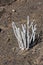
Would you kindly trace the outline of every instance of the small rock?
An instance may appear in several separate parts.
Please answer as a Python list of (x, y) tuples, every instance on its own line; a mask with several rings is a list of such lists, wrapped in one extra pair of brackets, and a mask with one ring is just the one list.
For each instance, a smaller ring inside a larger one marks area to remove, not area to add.
[(2, 32), (2, 29), (0, 27), (0, 32)]
[(12, 9), (12, 12), (16, 12), (16, 10)]
[(12, 49), (13, 53), (16, 49), (14, 46)]
[(11, 41), (10, 40), (10, 38), (8, 38), (7, 42)]

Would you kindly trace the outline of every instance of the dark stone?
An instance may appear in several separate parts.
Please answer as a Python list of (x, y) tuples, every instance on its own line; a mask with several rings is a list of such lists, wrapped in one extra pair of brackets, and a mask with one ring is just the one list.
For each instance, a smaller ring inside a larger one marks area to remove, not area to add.
[(2, 31), (1, 27), (0, 29), (0, 33)]
[(7, 42), (11, 41), (10, 40), (10, 38), (8, 38)]

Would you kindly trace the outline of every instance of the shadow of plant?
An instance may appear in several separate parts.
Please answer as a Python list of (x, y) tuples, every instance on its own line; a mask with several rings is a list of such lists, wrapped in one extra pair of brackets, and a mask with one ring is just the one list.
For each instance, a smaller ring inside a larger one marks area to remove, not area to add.
[[(42, 38), (43, 34), (42, 29), (39, 34), (36, 35), (36, 38), (34, 42), (33, 43), (33, 38), (29, 46), (29, 48), (32, 48), (39, 43), (42, 42)], [(38, 37), (38, 35), (39, 35), (39, 36)]]

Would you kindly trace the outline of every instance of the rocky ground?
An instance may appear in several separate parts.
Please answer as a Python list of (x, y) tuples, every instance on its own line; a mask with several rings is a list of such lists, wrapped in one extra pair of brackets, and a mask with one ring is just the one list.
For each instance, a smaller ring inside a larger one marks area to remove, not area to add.
[[(43, 65), (43, 0), (13, 0), (6, 3), (5, 1), (3, 5), (3, 2), (0, 2), (0, 65)], [(13, 20), (17, 25), (19, 25), (20, 27), (21, 23), (25, 23), (27, 18), (27, 15), (29, 15), (30, 19), (30, 21), (33, 21), (33, 19), (35, 24), (36, 22), (37, 26), (37, 33), (40, 34), (40, 38), (38, 43), (37, 41), (37, 45), (36, 45), (32, 48), (27, 51), (23, 51), (23, 52), (19, 50), (17, 41), (14, 35), (11, 24)], [(2, 0), (4, 1), (6, 0)]]

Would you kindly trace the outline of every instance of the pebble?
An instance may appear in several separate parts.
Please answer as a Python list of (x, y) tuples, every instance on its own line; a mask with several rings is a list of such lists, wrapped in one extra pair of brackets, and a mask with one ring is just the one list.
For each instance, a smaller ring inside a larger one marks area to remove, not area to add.
[(13, 53), (16, 49), (14, 46), (12, 49)]
[(1, 27), (0, 29), (0, 33), (2, 31)]
[(16, 12), (16, 10), (12, 9), (12, 12)]

